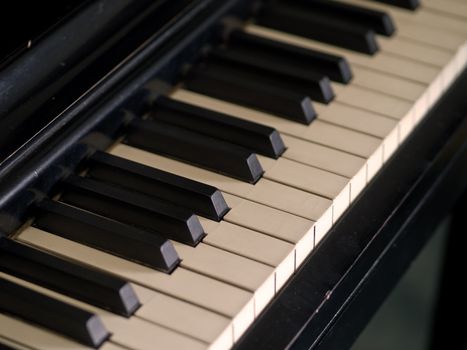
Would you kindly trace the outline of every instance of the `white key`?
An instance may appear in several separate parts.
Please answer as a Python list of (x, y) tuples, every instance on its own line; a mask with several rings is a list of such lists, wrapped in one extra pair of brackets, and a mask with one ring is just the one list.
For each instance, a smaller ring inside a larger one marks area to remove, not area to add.
[(315, 246), (315, 230), (318, 229), (319, 233), (324, 235), (330, 227), (332, 223), (332, 207), (326, 211), (320, 220), (316, 223), (273, 208), (249, 201), (229, 194), (224, 195), (228, 205), (232, 208), (225, 217), (225, 220), (248, 228), (286, 241), (295, 244), (296, 252), (296, 264), (299, 265)]
[(67, 257), (86, 265), (106, 271), (138, 284), (167, 294), (224, 315), (232, 320), (234, 332), (234, 337), (238, 337), (254, 319), (254, 299), (252, 293), (179, 267), (170, 275), (165, 274), (140, 265), (62, 238), (34, 228), (30, 227), (19, 234), (19, 240)]
[(295, 270), (295, 256), (294, 245), (267, 235), (224, 221), (218, 222), (200, 217), (200, 221), (207, 234), (202, 242), (268, 265), (275, 268), (276, 278), (276, 290), (281, 287)]
[[(230, 193), (240, 197), (245, 198), (267, 205), (313, 220), (318, 218), (327, 210), (331, 203), (328, 199), (311, 194), (262, 178), (254, 185), (248, 183), (180, 162), (155, 154), (124, 145), (118, 143), (111, 151), (112, 154), (128, 159), (136, 161), (146, 165), (164, 170), (169, 172), (211, 185), (221, 190), (226, 193)], [(286, 197), (288, 201), (284, 201)]]
[(211, 348), (216, 348), (223, 349), (231, 347), (233, 343), (233, 338), (231, 320), (226, 317), (184, 301), (141, 286), (133, 283), (133, 287), (142, 305), (134, 314), (141, 318), (200, 340), (209, 344), (211, 344)]
[(201, 243), (195, 247), (191, 247), (174, 241), (175, 247), (182, 260), (181, 266), (219, 280), (239, 287), (248, 290), (254, 294), (255, 298), (255, 313), (258, 314), (274, 296), (275, 292), (275, 269), (269, 266), (229, 252), (224, 250)]
[(7, 346), (13, 349), (20, 350), (29, 350), (33, 349), (12, 341), (1, 336), (0, 337), (0, 345), (2, 345)]
[(447, 14), (455, 18), (460, 18), (463, 20), (467, 21), (467, 4), (458, 2), (452, 3), (454, 2), (435, 0), (424, 0), (423, 6), (429, 9), (433, 10), (442, 14)]

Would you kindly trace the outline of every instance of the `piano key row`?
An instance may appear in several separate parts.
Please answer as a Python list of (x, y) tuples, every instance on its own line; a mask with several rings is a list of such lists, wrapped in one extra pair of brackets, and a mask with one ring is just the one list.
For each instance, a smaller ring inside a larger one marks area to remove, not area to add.
[[(111, 149), (113, 154), (209, 184), (223, 191), (224, 198), (217, 210), (207, 205), (218, 221), (199, 217), (200, 226), (207, 235), (196, 248), (173, 242), (182, 260), (181, 264), (170, 276), (134, 262), (139, 259), (125, 251), (125, 244), (116, 244), (112, 247), (98, 246), (99, 240), (91, 236), (86, 246), (31, 227), (24, 230), (16, 239), (79, 263), (84, 270), (99, 268), (112, 276), (123, 285), (130, 280), (141, 305), (129, 320), (90, 305), (96, 305), (122, 314), (121, 306), (115, 307), (109, 300), (92, 301), (76, 294), (76, 290), (52, 292), (53, 286), (45, 281), (26, 282), (10, 275), (11, 271), (2, 274), (2, 281), (35, 290), (100, 316), (113, 337), (103, 347), (147, 348), (152, 346), (156, 340), (161, 347), (204, 348), (209, 344), (226, 348), (237, 339), (344, 210), (363, 188), (461, 69), (466, 59), (465, 47), (458, 51), (466, 35), (455, 24), (462, 21), (462, 11), (446, 20), (445, 10), (437, 12), (435, 0), (428, 2), (428, 10), (407, 18), (399, 10), (367, 1), (345, 0), (350, 3), (387, 10), (395, 18), (400, 36), (383, 42), (381, 54), (372, 57), (253, 25), (246, 26), (246, 32), (271, 40), (344, 55), (354, 68), (354, 79), (349, 86), (330, 85), (336, 93), (335, 101), (328, 106), (315, 103), (318, 119), (307, 126), (266, 113), (221, 100), (217, 94), (206, 96), (185, 90), (175, 90), (170, 99), (162, 102), (176, 107), (209, 106), (216, 114), (225, 113), (274, 128), (280, 132), (286, 148), (281, 157), (271, 153), (272, 158), (257, 156), (265, 174), (254, 185), (126, 145), (120, 144)], [(51, 339), (56, 336), (7, 316), (0, 315), (2, 323), (22, 329), (29, 327)], [(205, 215), (206, 205), (200, 206), (190, 191), (189, 210)], [(20, 335), (0, 334), (8, 345), (23, 344)], [(89, 175), (107, 187), (107, 177), (90, 168)], [(129, 219), (112, 212), (122, 208), (116, 205), (104, 213), (119, 221)], [(95, 180), (77, 178), (68, 180), (66, 186), (75, 186)], [(112, 186), (132, 185), (134, 177), (128, 182), (128, 172)], [(195, 127), (191, 131), (198, 137), (210, 132)], [(38, 208), (49, 210), (46, 205), (66, 205), (44, 201)], [(176, 153), (175, 157), (197, 164), (201, 159), (187, 159)], [(174, 311), (184, 316), (185, 323), (173, 315)], [(93, 201), (74, 201), (80, 206)], [(66, 259), (55, 265), (63, 269)], [(229, 62), (230, 58), (221, 53), (220, 58)], [(244, 140), (223, 140), (240, 144)], [(432, 36), (432, 27), (441, 35)], [(426, 57), (426, 52), (435, 54), (432, 59)], [(140, 187), (132, 191), (148, 193)], [(209, 137), (215, 137), (218, 130), (214, 129)], [(86, 207), (91, 210), (104, 210), (99, 207)], [(113, 255), (92, 248), (97, 246)], [(108, 287), (107, 282), (93, 288)], [(113, 199), (121, 200), (121, 191)], [(150, 121), (157, 120), (157, 110)], [(48, 290), (39, 286), (46, 282)], [(411, 43), (412, 50), (403, 49)], [(114, 225), (125, 225), (111, 220)], [(445, 40), (450, 33), (453, 39)], [(84, 278), (78, 273), (74, 278)]]

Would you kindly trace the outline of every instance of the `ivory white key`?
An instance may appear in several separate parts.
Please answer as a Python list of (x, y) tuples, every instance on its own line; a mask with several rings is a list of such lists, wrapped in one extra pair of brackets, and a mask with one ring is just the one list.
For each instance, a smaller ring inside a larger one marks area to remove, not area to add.
[(278, 290), (293, 273), (295, 269), (295, 256), (294, 245), (287, 242), (225, 221), (218, 222), (203, 218), (199, 218), (208, 235), (203, 240), (202, 242), (268, 265), (275, 268), (276, 278), (276, 290)]
[(291, 215), (285, 212), (240, 198), (226, 193), (224, 196), (228, 204), (232, 209), (228, 212), (225, 218), (226, 220), (289, 242), (295, 244), (296, 254), (296, 267), (300, 264), (315, 246), (315, 233), (317, 230), (320, 237), (324, 235), (330, 227), (332, 223), (332, 207), (316, 222)]
[(328, 199), (302, 191), (262, 178), (254, 185), (244, 182), (184, 163), (128, 146), (122, 144), (118, 144), (112, 148), (111, 153), (120, 157), (137, 161), (148, 166), (156, 167), (163, 170), (198, 181), (206, 183), (223, 191), (229, 193), (280, 209), (305, 218), (316, 220), (331, 206), (332, 202)]
[[(51, 331), (23, 321), (4, 314), (0, 313), (0, 339), (5, 339), (28, 349), (41, 350), (49, 350), (53, 349), (68, 350), (78, 350), (91, 349)], [(123, 350), (127, 349), (106, 341), (99, 349), (102, 350)]]
[(146, 321), (135, 317), (126, 318), (84, 303), (34, 284), (0, 272), (1, 277), (23, 286), (39, 292), (53, 298), (96, 314), (99, 316), (106, 327), (112, 334), (110, 340), (113, 343), (136, 350), (139, 349), (153, 349), (156, 344), (159, 349), (170, 349), (174, 348), (181, 349), (206, 349), (208, 346), (204, 343)]
[(287, 146), (287, 150), (282, 157), (298, 162), (316, 167), (345, 177), (349, 179), (350, 183), (351, 201), (359, 194), (366, 184), (367, 180), (366, 164), (366, 160), (363, 158), (306, 141), (287, 135), (283, 135), (282, 137)]
[(144, 287), (133, 283), (133, 287), (142, 305), (134, 314), (139, 317), (200, 340), (211, 345), (212, 348), (229, 348), (233, 343), (233, 337), (231, 323), (230, 319), (226, 317), (184, 301)]
[(234, 337), (238, 337), (252, 321), (254, 317), (254, 299), (252, 293), (213, 279), (179, 267), (170, 275), (165, 274), (97, 250), (93, 249), (34, 228), (30, 226), (18, 235), (20, 240), (57, 254), (62, 255), (77, 261), (122, 277), (130, 281), (167, 294), (229, 317), (232, 321), (234, 332)]
[(0, 337), (0, 347), (2, 346), (6, 346), (13, 349), (20, 350), (30, 350), (33, 348), (27, 347), (25, 346), (7, 339), (1, 336)]
[(451, 15), (454, 17), (458, 17), (463, 19), (467, 21), (467, 4), (458, 2), (454, 3), (448, 1), (432, 0), (424, 0), (423, 3), (424, 7), (435, 11), (441, 13)]
[(190, 247), (186, 245), (174, 242), (177, 251), (182, 259), (181, 266), (205, 275), (250, 291), (255, 294), (255, 311), (257, 315), (266, 305), (271, 300), (275, 293), (275, 271), (272, 267), (229, 252), (224, 250), (201, 243), (194, 247)]

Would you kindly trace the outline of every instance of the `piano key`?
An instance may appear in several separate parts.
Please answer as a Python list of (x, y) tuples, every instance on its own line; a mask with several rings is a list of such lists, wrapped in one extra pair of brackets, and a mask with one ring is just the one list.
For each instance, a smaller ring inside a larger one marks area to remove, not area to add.
[(295, 252), (296, 266), (298, 267), (314, 248), (325, 232), (323, 229), (330, 227), (332, 220), (333, 211), (328, 211), (320, 219), (320, 223), (304, 219), (282, 211), (228, 194), (225, 197), (232, 209), (227, 216), (226, 220), (230, 222), (286, 241), (295, 245)]
[(412, 103), (418, 100), (424, 93), (426, 89), (426, 86), (418, 83), (406, 80), (378, 72), (365, 69), (358, 67), (354, 67), (355, 77), (352, 83), (356, 86), (372, 90), (390, 96), (412, 102)]
[[(125, 145), (119, 144), (112, 149), (110, 153), (129, 159), (134, 159), (148, 166), (157, 166), (166, 170), (177, 174), (182, 173), (189, 177), (198, 181), (202, 181), (216, 186), (222, 190), (225, 198), (227, 192), (237, 196), (261, 203), (305, 218), (315, 220), (321, 217), (331, 205), (331, 201), (322, 197), (304, 192), (263, 178), (254, 185), (244, 183), (237, 180), (228, 178), (221, 175), (163, 157), (136, 149)], [(227, 220), (228, 214), (223, 218)], [(233, 208), (229, 205), (232, 211)]]
[(4, 273), (0, 275), (0, 311), (1, 311), (37, 324), (60, 333), (90, 347), (97, 348), (106, 341), (110, 335), (97, 315), (90, 313), (34, 291), (5, 279)]
[(198, 66), (196, 70), (192, 70), (186, 78), (183, 85), (189, 90), (210, 95), (260, 110), (272, 112), (286, 119), (289, 119), (304, 124), (310, 124), (315, 117), (315, 113), (309, 96), (282, 89), (280, 87), (255, 81), (248, 81), (244, 79), (240, 79), (219, 69), (212, 70), (212, 65), (210, 66)]
[(363, 6), (357, 6), (345, 4), (338, 1), (321, 0), (305, 1), (301, 0), (290, 2), (296, 5), (300, 5), (304, 10), (311, 11), (314, 13), (334, 18), (373, 30), (380, 35), (391, 36), (395, 31), (395, 26), (390, 16), (385, 12), (373, 10)]
[(413, 104), (409, 101), (387, 95), (367, 89), (361, 88), (357, 86), (345, 87), (336, 85), (335, 88), (337, 93), (336, 100), (342, 103), (387, 116), (397, 120), (399, 120), (403, 118), (411, 111)]
[(235, 30), (228, 36), (228, 50), (234, 52), (248, 53), (255, 56), (283, 66), (293, 70), (296, 68), (318, 72), (325, 76), (328, 76), (331, 80), (343, 83), (348, 83), (352, 78), (352, 72), (350, 66), (344, 57), (329, 54), (315, 50), (306, 50), (297, 46), (289, 45), (281, 42), (250, 34), (240, 30)]
[(35, 228), (30, 227), (21, 232), (18, 239), (29, 244), (45, 249), (87, 265), (121, 277), (150, 289), (158, 291), (225, 316), (232, 320), (235, 340), (236, 340), (253, 320), (254, 314), (254, 299), (252, 293), (180, 267), (170, 275), (165, 274), (114, 256), (107, 254)]
[(273, 267), (246, 258), (202, 243), (194, 248), (175, 243), (176, 248), (182, 259), (181, 266), (191, 270), (249, 291), (255, 294), (255, 313), (259, 314), (275, 294), (275, 272)]
[(15, 350), (13, 349), (22, 350), (29, 350), (26, 348), (18, 344), (14, 344), (14, 343), (0, 336), (0, 350)]
[(155, 120), (136, 120), (131, 125), (128, 131), (125, 142), (133, 146), (168, 155), (187, 162), (196, 164), (245, 181), (253, 183), (257, 181), (261, 176), (263, 171), (254, 153), (246, 149), (224, 141), (207, 136), (182, 128)]
[(81, 302), (63, 295), (14, 277), (2, 274), (3, 277), (33, 291), (46, 295), (59, 301), (67, 307), (79, 308), (98, 315), (104, 325), (108, 328), (111, 333), (109, 341), (116, 344), (127, 348), (134, 349), (148, 350), (153, 349), (155, 344), (162, 349), (172, 349), (172, 347), (179, 349), (206, 349), (207, 345), (199, 341), (142, 319), (138, 317), (125, 318)]
[(307, 48), (322, 50), (333, 54), (345, 56), (352, 65), (382, 72), (390, 75), (394, 75), (402, 78), (412, 80), (419, 83), (428, 85), (436, 78), (439, 73), (439, 68), (417, 62), (381, 52), (376, 57), (371, 57), (333, 46), (321, 43), (316, 41), (263, 27), (249, 25), (244, 29), (249, 33), (260, 35), (272, 39)]
[(396, 6), (407, 9), (414, 10), (419, 7), (420, 3), (420, 1), (418, 0), (372, 0), (375, 1), (389, 4), (393, 6)]
[(167, 273), (171, 272), (178, 264), (180, 260), (171, 242), (154, 233), (149, 233), (145, 231), (77, 208), (60, 202), (44, 199), (37, 204), (38, 214), (32, 224), (36, 227), (72, 240), (151, 267)]
[(373, 31), (366, 28), (342, 21), (329, 16), (324, 17), (319, 14), (314, 14), (313, 11), (303, 11), (303, 9), (294, 7), (289, 4), (281, 3), (274, 3), (262, 8), (255, 18), (256, 23), (268, 27), (325, 42), (332, 45), (344, 47), (348, 49), (371, 55), (378, 51), (378, 45)]
[(123, 280), (70, 262), (53, 256), (6, 238), (0, 242), (0, 270), (9, 274), (46, 287), (99, 307), (104, 308), (118, 314), (128, 317), (141, 305), (130, 284)]
[(212, 349), (223, 349), (231, 347), (233, 343), (233, 332), (231, 321), (229, 318), (176, 298), (136, 285), (135, 290), (142, 301), (143, 306), (137, 310), (136, 316), (145, 320), (152, 322), (210, 344)]
[(397, 125), (397, 121), (392, 118), (372, 112), (359, 109), (344, 104), (334, 103), (332, 105), (324, 107), (320, 105), (317, 105), (317, 110), (319, 114), (319, 120), (323, 121), (367, 134), (379, 138), (386, 138)]
[[(194, 246), (204, 237), (204, 231), (197, 217), (187, 209), (181, 208), (157, 198), (138, 193), (100, 181), (76, 176), (71, 176), (64, 181), (65, 189), (60, 200), (72, 205), (127, 224), (143, 228), (157, 235), (176, 240)], [(163, 244), (160, 238), (153, 243)]]
[[(0, 313), (0, 339), (10, 341), (15, 345), (19, 344), (18, 349), (37, 350), (42, 350), (59, 349), (66, 350), (91, 349), (91, 348), (78, 343), (68, 338), (62, 336), (57, 333), (49, 331), (44, 328), (33, 325), (7, 315)], [(99, 348), (101, 350), (124, 350), (126, 349), (108, 341)]]
[(202, 219), (203, 226), (206, 227), (207, 235), (203, 242), (210, 245), (248, 258), (276, 268), (275, 271), (276, 277), (276, 290), (281, 287), (295, 270), (295, 255), (294, 246), (289, 243), (261, 233), (224, 221), (220, 222), (216, 222), (206, 219)]
[(454, 17), (460, 18), (463, 20), (467, 20), (467, 4), (458, 2), (454, 2), (434, 0), (423, 1), (423, 6), (428, 9), (434, 11)]
[[(229, 50), (222, 49), (218, 49), (211, 52), (208, 58), (208, 64), (214, 64), (222, 74), (229, 74), (249, 81), (251, 80), (259, 82), (260, 81), (264, 84), (272, 84), (286, 90), (309, 96), (312, 100), (328, 104), (334, 98), (334, 94), (330, 84), (329, 78), (322, 74), (300, 69), (297, 66), (292, 69), (288, 67), (286, 68), (281, 64), (277, 64), (273, 61), (263, 59), (251, 53), (233, 52)], [(280, 56), (280, 51), (275, 53)]]
[(225, 114), (211, 111), (211, 110), (188, 104), (161, 96), (155, 101), (155, 109), (149, 117), (185, 128), (216, 138), (235, 144), (239, 145), (256, 153), (274, 158), (278, 158), (285, 150), (284, 144), (279, 134), (275, 129), (262, 125), (250, 122)]
[[(153, 168), (146, 167), (136, 162), (113, 156), (105, 152), (97, 151), (90, 159), (90, 167), (87, 172), (87, 176), (99, 180), (104, 181), (136, 191), (157, 197), (194, 211), (197, 215), (201, 215), (214, 220), (219, 221), (228, 210), (228, 208), (219, 190), (214, 187), (179, 176)], [(283, 141), (277, 141), (278, 134), (269, 136), (278, 144)]]

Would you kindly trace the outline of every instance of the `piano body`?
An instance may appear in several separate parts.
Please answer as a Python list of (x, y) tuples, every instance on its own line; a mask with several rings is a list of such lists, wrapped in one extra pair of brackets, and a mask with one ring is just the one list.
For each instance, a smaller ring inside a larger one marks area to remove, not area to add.
[(461, 0), (396, 0), (285, 1), (207, 0), (94, 0), (65, 2), (51, 17), (55, 25), (22, 43), (22, 49), (2, 60), (0, 83), (0, 347), (19, 349), (258, 349), (309, 348), (340, 349), (349, 347), (430, 236), (430, 230), (460, 202), (467, 185), (467, 70), (467, 5)]

